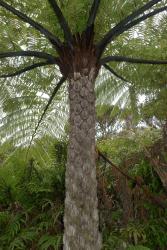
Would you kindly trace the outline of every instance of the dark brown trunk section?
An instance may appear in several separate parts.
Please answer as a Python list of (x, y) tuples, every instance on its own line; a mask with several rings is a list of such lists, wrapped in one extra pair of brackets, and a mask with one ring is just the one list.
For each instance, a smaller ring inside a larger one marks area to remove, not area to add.
[(163, 126), (163, 138), (165, 149), (166, 152), (167, 150), (167, 120), (166, 118), (165, 123)]
[(164, 127), (163, 129), (163, 133), (164, 133), (163, 137), (163, 141), (159, 141), (151, 148), (147, 150), (146, 148), (145, 153), (145, 154), (149, 161), (153, 167), (155, 172), (156, 172), (160, 179), (166, 192), (167, 192), (167, 163), (165, 157), (166, 151), (167, 153), (166, 146), (166, 139), (165, 134), (166, 134), (164, 130), (166, 129)]
[[(115, 186), (115, 190), (117, 195), (120, 199), (122, 205), (123, 213), (123, 222), (126, 226), (131, 219), (133, 219), (133, 204), (132, 191), (129, 185), (127, 178), (124, 176), (114, 168), (112, 168), (112, 176), (114, 177), (116, 185)], [(127, 170), (125, 166), (124, 167), (124, 171), (127, 172)]]
[(161, 181), (166, 192), (167, 192), (167, 164), (165, 164), (156, 159), (152, 159), (152, 161), (151, 161), (154, 168), (154, 169), (158, 175)]
[(65, 208), (64, 225), (65, 229), (64, 236), (64, 250), (101, 250), (101, 241), (99, 231), (99, 222), (98, 209), (96, 172), (95, 155), (95, 101), (94, 84), (97, 72), (97, 69), (93, 68), (90, 70), (84, 70), (81, 74), (77, 72), (74, 75), (73, 79), (69, 80), (69, 91), (70, 113), (70, 129), (68, 153), (68, 160), (66, 172), (66, 191)]

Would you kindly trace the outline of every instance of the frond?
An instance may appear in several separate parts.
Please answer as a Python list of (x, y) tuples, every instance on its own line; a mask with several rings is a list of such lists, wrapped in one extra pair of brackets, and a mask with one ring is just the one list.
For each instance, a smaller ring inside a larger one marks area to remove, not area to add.
[[(52, 74), (49, 79), (52, 82), (47, 86), (46, 84), (48, 80), (46, 77), (51, 69), (42, 69), (43, 78), (41, 79), (39, 84), (38, 76), (38, 72), (41, 72), (40, 70), (34, 70), (34, 72), (26, 73), (24, 77), (23, 77), (17, 81), (13, 78), (10, 82), (8, 79), (2, 83), (1, 87), (3, 94), (1, 100), (1, 109), (3, 110), (1, 114), (0, 124), (1, 130), (0, 135), (2, 142), (8, 139), (12, 138), (13, 142), (18, 145), (22, 144), (27, 145), (31, 139), (42, 113), (43, 112), (52, 93), (57, 81), (59, 77), (56, 74), (56, 69), (55, 72), (55, 78)], [(64, 131), (64, 127), (67, 120), (68, 111), (66, 91), (66, 85), (53, 101), (50, 106), (37, 132), (37, 138), (42, 136), (49, 131), (49, 135), (60, 136)], [(36, 77), (32, 83), (31, 79), (31, 75), (35, 76), (36, 73)], [(26, 80), (27, 83), (26, 88), (23, 79)]]
[(51, 247), (55, 250), (58, 250), (60, 247), (62, 239), (62, 236), (61, 235), (59, 236), (44, 235), (40, 238), (39, 242), (39, 246), (41, 250), (49, 249), (49, 247)]

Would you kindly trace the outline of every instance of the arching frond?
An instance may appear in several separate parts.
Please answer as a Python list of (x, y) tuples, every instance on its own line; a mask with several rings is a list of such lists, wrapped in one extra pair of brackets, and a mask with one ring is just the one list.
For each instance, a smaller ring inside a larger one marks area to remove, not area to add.
[(56, 15), (60, 24), (61, 28), (63, 29), (64, 35), (65, 38), (67, 42), (71, 43), (72, 39), (72, 36), (71, 31), (67, 22), (60, 9), (56, 1), (57, 0), (48, 0)]
[(87, 23), (87, 27), (92, 27), (90, 26), (94, 25), (95, 19), (99, 8), (100, 2), (100, 0), (93, 0), (93, 2), (90, 12), (89, 17)]
[(15, 15), (17, 16), (23, 21), (31, 25), (36, 29), (46, 36), (53, 45), (56, 46), (57, 49), (59, 49), (61, 44), (58, 38), (55, 36), (41, 25), (36, 22), (23, 13), (18, 10), (17, 10), (13, 7), (10, 5), (6, 3), (2, 0), (0, 0), (0, 6), (4, 7), (7, 10), (11, 12)]

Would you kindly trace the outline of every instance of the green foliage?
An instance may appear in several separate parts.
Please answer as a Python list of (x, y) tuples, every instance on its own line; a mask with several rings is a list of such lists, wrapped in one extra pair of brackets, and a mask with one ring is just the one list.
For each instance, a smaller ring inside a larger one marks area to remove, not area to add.
[(118, 234), (118, 232), (114, 232), (110, 233), (105, 232), (103, 239), (104, 240), (103, 245), (103, 250), (108, 250), (113, 249), (117, 250), (121, 249), (125, 249), (127, 245), (127, 243), (123, 240), (121, 238)]
[(161, 131), (157, 129), (149, 129), (151, 128), (141, 129), (139, 128), (135, 133), (131, 131), (123, 132), (110, 138), (103, 140), (99, 140), (98, 142), (98, 146), (101, 151), (104, 152), (112, 158), (115, 163), (120, 163), (132, 155), (136, 153), (139, 153), (143, 151), (145, 147), (149, 147), (150, 146), (161, 138)]
[(121, 229), (121, 234), (123, 238), (129, 240), (127, 241), (134, 243), (132, 244), (136, 245), (140, 242), (141, 243), (143, 242), (144, 244), (146, 240), (146, 236), (143, 225), (142, 225), (135, 223), (136, 224), (130, 223), (132, 224), (128, 224), (126, 228)]
[(97, 118), (96, 125), (96, 130), (97, 136), (101, 138), (106, 136), (109, 135), (113, 134), (116, 130), (115, 126), (114, 126), (117, 121), (118, 121), (119, 117), (120, 110), (119, 107), (112, 105), (106, 104), (102, 104), (104, 105), (97, 105), (96, 108), (96, 120)]
[(145, 120), (147, 120), (153, 117), (155, 117), (160, 121), (164, 121), (162, 120), (166, 119), (166, 112), (165, 112), (167, 108), (167, 89), (165, 77), (164, 82), (162, 82), (162, 86), (159, 87), (155, 93), (154, 96), (150, 97), (145, 104), (146, 105), (141, 105), (141, 112)]
[[(126, 183), (122, 175), (115, 175), (115, 169), (101, 161), (99, 168), (105, 178), (106, 183), (106, 191), (108, 196), (111, 195), (114, 206), (111, 209), (107, 216), (103, 221), (103, 237), (104, 241), (103, 248), (105, 250), (116, 249), (120, 250), (127, 249), (146, 249), (155, 250), (160, 249), (165, 250), (167, 246), (167, 234), (166, 211), (154, 204), (152, 204), (144, 192), (130, 181)], [(114, 162), (119, 166), (123, 168), (123, 171), (134, 177), (132, 178), (142, 177), (145, 184), (153, 195), (161, 197), (165, 197), (165, 190), (159, 177), (152, 166), (151, 162), (145, 157), (145, 149), (158, 148), (159, 155), (163, 151), (161, 134), (161, 130), (155, 129), (149, 129), (147, 128), (142, 130), (140, 129), (136, 130), (134, 134), (134, 131), (122, 132), (117, 136), (97, 141), (101, 150)], [(133, 207), (132, 213), (126, 214), (126, 218), (127, 222), (125, 222), (123, 217), (125, 205), (123, 207), (123, 202), (128, 206)], [(128, 199), (128, 203), (122, 199), (123, 195), (125, 200)], [(125, 187), (126, 195), (122, 192)]]
[(103, 249), (106, 250), (114, 249), (139, 250), (146, 250), (148, 249), (155, 250), (159, 248), (163, 250), (167, 249), (166, 248), (167, 236), (166, 231), (167, 225), (165, 220), (164, 222), (164, 218), (162, 218), (158, 220), (154, 219), (155, 220), (149, 220), (144, 224), (137, 224), (136, 222), (128, 224), (126, 227), (117, 228), (113, 228), (113, 232), (108, 234), (106, 231), (104, 234), (104, 240)]
[[(26, 150), (14, 148), (10, 143), (2, 145), (3, 151), (0, 147), (2, 161), (0, 169), (0, 244), (3, 250), (16, 250), (23, 249), (28, 250), (32, 247), (40, 250), (49, 249), (61, 249), (62, 245), (63, 223), (64, 204), (65, 190), (64, 186), (65, 178), (65, 166), (67, 158), (67, 142), (55, 140), (48, 137), (44, 137), (35, 144), (31, 149), (28, 161), (25, 161)], [(117, 250), (132, 249), (148, 249), (155, 250), (159, 247), (160, 249), (165, 250), (167, 239), (166, 230), (167, 224), (165, 218), (166, 214), (160, 209), (153, 205), (148, 201), (137, 204), (136, 211), (142, 206), (146, 211), (147, 217), (145, 219), (138, 217), (138, 219), (130, 220), (125, 226), (122, 219), (123, 213), (122, 205), (118, 196), (115, 192), (115, 180), (111, 173), (110, 169), (103, 165), (98, 167), (102, 177), (104, 176), (106, 183), (104, 197), (112, 200), (114, 206), (110, 208), (106, 204), (100, 207), (101, 224), (100, 225), (103, 235), (103, 249), (108, 250), (113, 249)], [(109, 154), (120, 163), (122, 159), (127, 159), (138, 152), (146, 146), (150, 146), (160, 138), (160, 131), (150, 130), (146, 129), (145, 131), (139, 130), (135, 136), (129, 133), (104, 140), (98, 143)], [(150, 166), (149, 162), (144, 160), (140, 155), (140, 158), (134, 166), (132, 163), (128, 173), (134, 176), (142, 176), (145, 182), (153, 193), (159, 194), (163, 193), (161, 182)]]
[(60, 247), (62, 240), (62, 236), (57, 236), (43, 235), (39, 240), (38, 246), (39, 244), (39, 249), (44, 250), (50, 249), (51, 246), (54, 250), (56, 250), (60, 249)]
[(146, 236), (148, 239), (152, 239), (148, 242), (148, 246), (152, 249), (156, 249), (156, 247), (159, 247), (161, 249), (166, 249), (167, 243), (167, 221), (165, 217), (163, 217), (157, 220), (154, 216), (154, 219), (151, 219), (148, 224), (145, 225)]
[(152, 167), (148, 161), (144, 159), (142, 159), (138, 162), (140, 163), (135, 164), (133, 168), (129, 171), (130, 174), (134, 176), (141, 176), (143, 179), (146, 184), (147, 182), (147, 185), (151, 191), (157, 194), (162, 192), (162, 185), (160, 180), (156, 173), (154, 171)]
[[(37, 153), (35, 158), (30, 158), (29, 162), (24, 161), (25, 157), (25, 151), (16, 150), (12, 157), (4, 162), (4, 166), (0, 168), (1, 179), (0, 190), (1, 203), (0, 206), (0, 244), (3, 250), (13, 250), (26, 249), (28, 250), (32, 247), (43, 250), (52, 249), (60, 249), (62, 242), (62, 220), (63, 212), (64, 190), (64, 166), (66, 157), (63, 152), (66, 152), (66, 144), (62, 142), (59, 146), (63, 145), (63, 151), (58, 153), (57, 148), (59, 143), (56, 140), (49, 149), (47, 155), (50, 159), (49, 162), (50, 166), (44, 167), (46, 165), (40, 165), (36, 163), (40, 157)], [(36, 151), (34, 153), (38, 152), (42, 149), (36, 146)], [(47, 141), (45, 139), (45, 144), (42, 145), (46, 147)], [(43, 158), (47, 157), (46, 156), (43, 152)], [(59, 162), (55, 159), (62, 159)]]
[(126, 250), (150, 250), (152, 249), (139, 245), (137, 246), (132, 246), (128, 247), (128, 249)]

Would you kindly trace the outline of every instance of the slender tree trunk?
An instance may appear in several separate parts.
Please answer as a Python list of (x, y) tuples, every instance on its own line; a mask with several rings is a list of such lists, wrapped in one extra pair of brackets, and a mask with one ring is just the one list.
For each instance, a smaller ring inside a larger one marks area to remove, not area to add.
[(163, 126), (162, 130), (163, 134), (163, 138), (164, 146), (165, 151), (167, 151), (167, 119), (166, 117), (165, 124)]
[(130, 101), (131, 103), (132, 117), (131, 123), (132, 129), (135, 129), (137, 125), (139, 117), (137, 102), (138, 102), (137, 98), (136, 89), (135, 91), (135, 87), (136, 86), (132, 85), (129, 87)]
[[(115, 180), (116, 185), (115, 186), (115, 190), (116, 192), (118, 197), (119, 197), (122, 204), (123, 214), (123, 221), (124, 225), (127, 225), (130, 220), (133, 219), (133, 207), (132, 192), (131, 187), (130, 189), (129, 184), (127, 178), (124, 176), (114, 168), (112, 168), (112, 174)], [(124, 164), (123, 168), (125, 172), (128, 172), (128, 168)]]
[(66, 173), (66, 191), (65, 206), (64, 225), (65, 229), (64, 236), (64, 250), (97, 250), (101, 249), (101, 241), (99, 231), (99, 222), (98, 209), (96, 172), (95, 157), (95, 99), (94, 86), (96, 75), (96, 69), (92, 68), (91, 70), (84, 69), (81, 73), (74, 73), (74, 78), (69, 80), (69, 91), (70, 113), (70, 134), (68, 152), (68, 157)]

